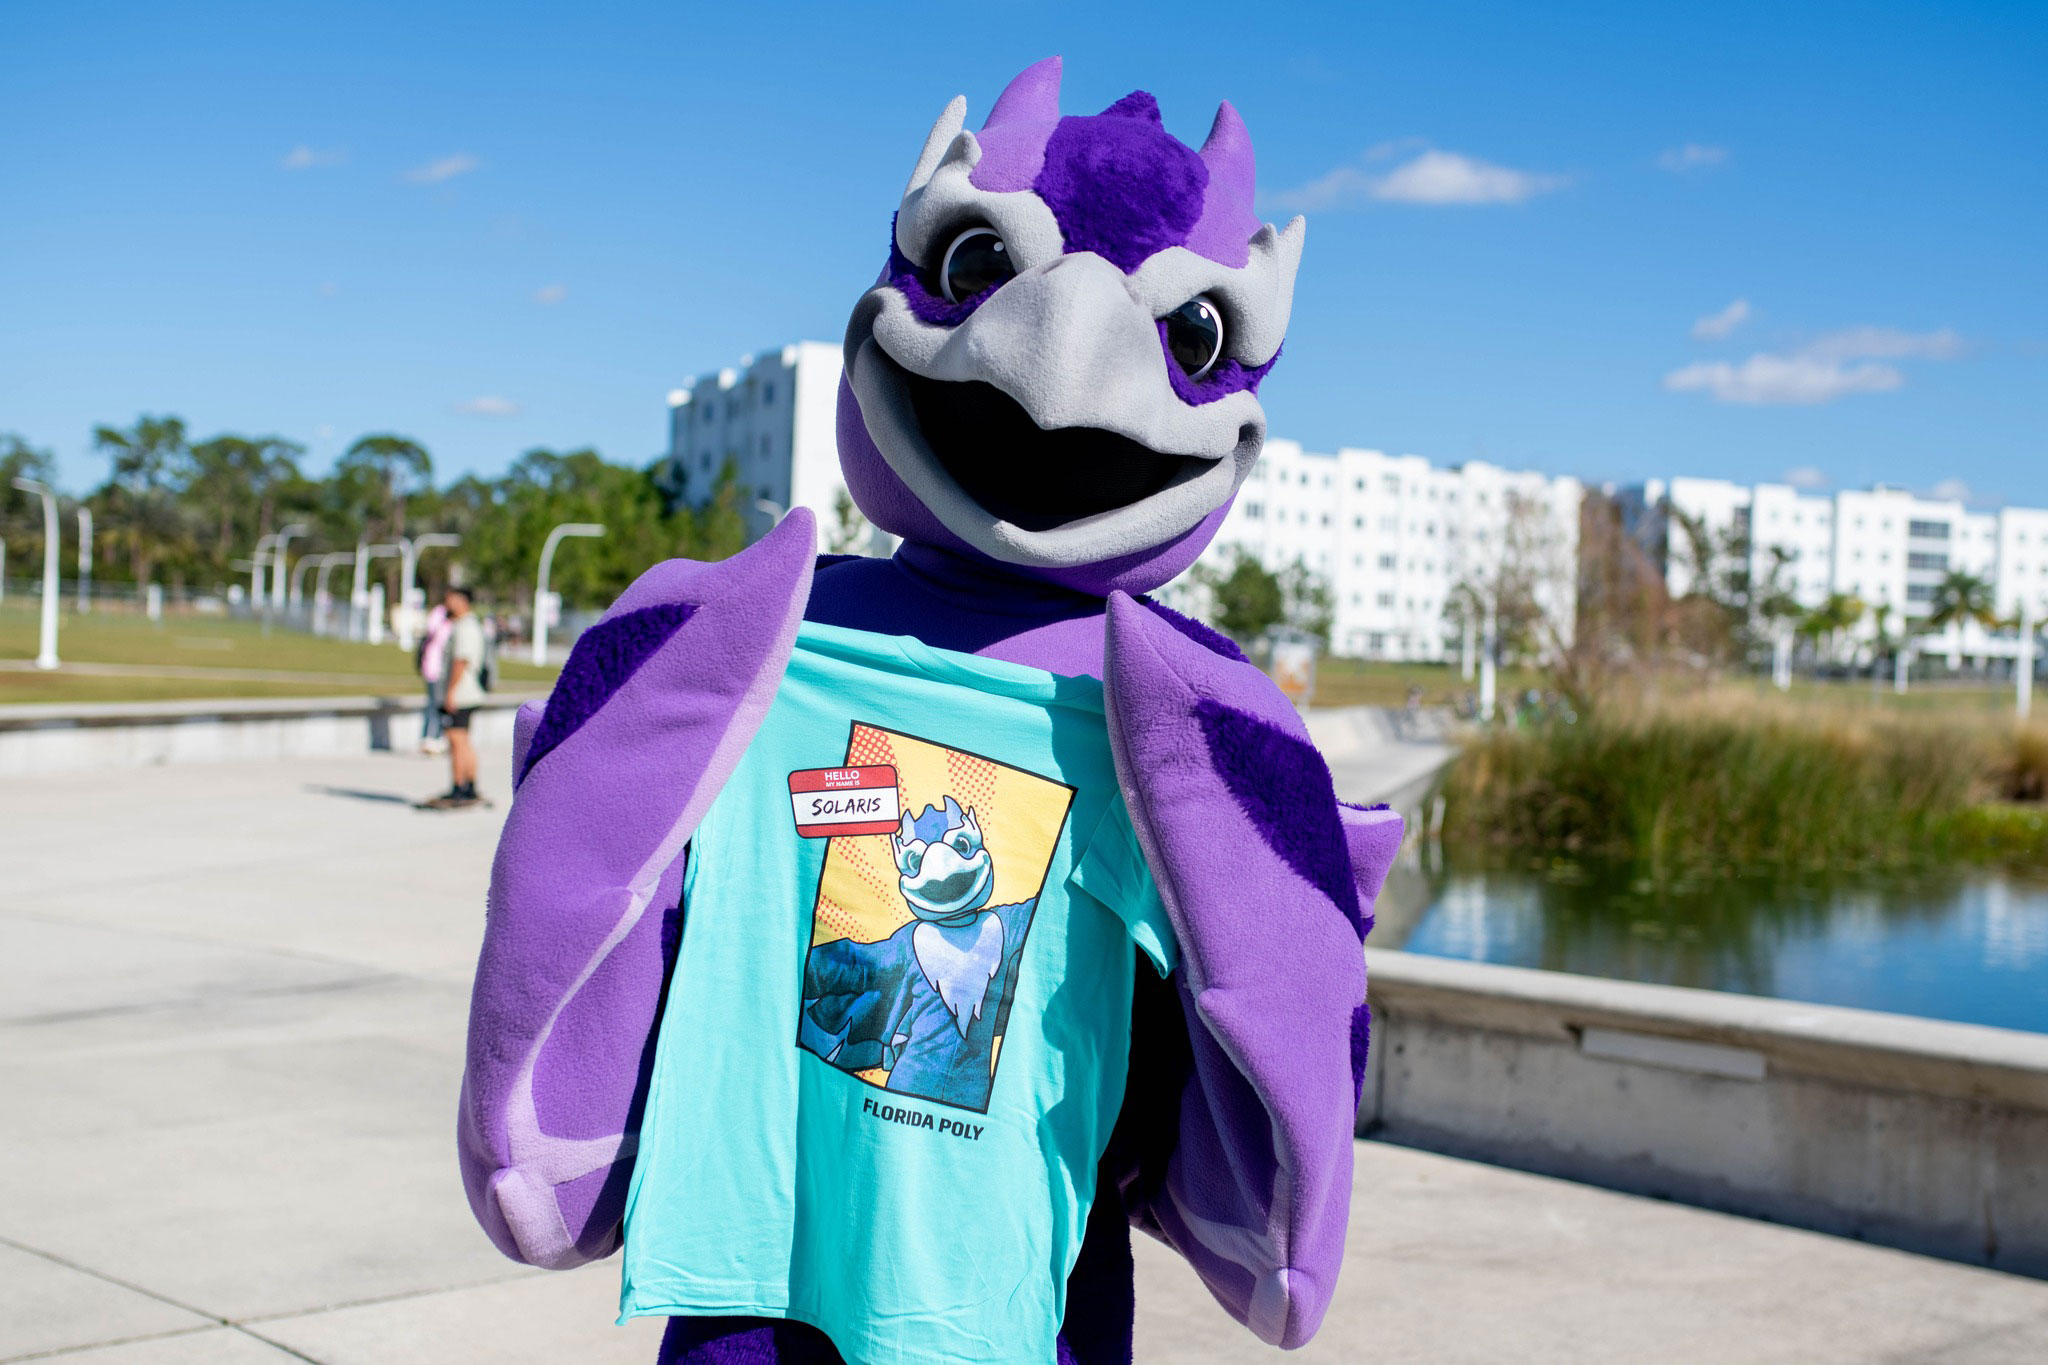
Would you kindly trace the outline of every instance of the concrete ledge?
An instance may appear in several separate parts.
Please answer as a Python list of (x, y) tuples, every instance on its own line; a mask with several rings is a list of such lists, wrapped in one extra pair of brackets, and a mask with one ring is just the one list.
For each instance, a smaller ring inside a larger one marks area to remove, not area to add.
[(1375, 1029), (1359, 1129), (1389, 1140), (2048, 1278), (2048, 1036), (1893, 1015), (1372, 950), (1367, 953)]
[[(325, 698), (278, 698), (95, 704), (43, 704), (0, 707), (0, 777), (181, 763), (350, 756), (414, 745), (424, 713), (424, 700), (357, 695)], [(509, 748), (514, 710), (529, 694), (495, 696), (480, 709), (472, 724), (479, 744)]]

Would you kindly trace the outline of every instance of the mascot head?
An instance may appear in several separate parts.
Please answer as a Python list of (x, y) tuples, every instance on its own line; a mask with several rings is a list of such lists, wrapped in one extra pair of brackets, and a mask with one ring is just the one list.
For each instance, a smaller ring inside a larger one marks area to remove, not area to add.
[(973, 809), (963, 810), (951, 795), (943, 797), (943, 807), (927, 807), (914, 821), (907, 811), (902, 814), (899, 828), (891, 837), (891, 849), (899, 875), (899, 887), (910, 910), (918, 919), (943, 923), (956, 922), (980, 910), (992, 896), (994, 869), (992, 857), (986, 847)]
[(1095, 594), (1156, 588), (1188, 566), (1208, 543), (1261, 450), (1267, 425), (1255, 391), (1276, 359), (1287, 324), (1305, 224), (1261, 225), (1253, 210), (1254, 168), (1250, 138), (1234, 108), (1223, 103), (1200, 150), (1189, 148), (1164, 130), (1156, 100), (1137, 91), (1094, 116), (1060, 115), (1058, 57), (1027, 68), (1004, 90), (979, 133), (963, 130), (965, 97), (954, 99), (931, 130), (896, 215), (889, 265), (855, 308), (847, 332), (838, 429), (842, 466), (854, 499), (872, 522), (909, 540), (970, 551), (1046, 580)]

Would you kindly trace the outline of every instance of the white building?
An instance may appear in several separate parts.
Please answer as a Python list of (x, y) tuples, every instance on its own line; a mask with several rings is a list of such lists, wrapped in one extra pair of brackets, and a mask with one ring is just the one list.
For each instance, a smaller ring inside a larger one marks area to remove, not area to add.
[[(1937, 585), (1949, 571), (1965, 571), (1991, 583), (1997, 615), (2016, 619), (2023, 602), (2031, 601), (2035, 621), (2048, 620), (2048, 509), (2007, 508), (1995, 513), (1969, 511), (1960, 501), (1924, 498), (1891, 485), (1822, 495), (1777, 484), (1742, 485), (1715, 479), (1650, 480), (1618, 493), (1644, 542), (1661, 557), (1672, 592), (1687, 592), (1700, 565), (1675, 511), (1704, 529), (1718, 546), (1733, 533), (1746, 535), (1751, 546), (1749, 570), (1756, 584), (1765, 585), (1782, 553), (1782, 582), (1803, 607), (1818, 607), (1834, 592), (1854, 596), (1870, 609), (1856, 629), (1857, 638), (1869, 639), (1877, 629), (1874, 608), (1886, 608), (1894, 636), (1929, 614)], [(2018, 654), (2018, 632), (1967, 623), (1924, 638), (1922, 652), (1947, 656), (1956, 667), (1964, 659), (2012, 659)]]
[[(1439, 660), (1456, 655), (1460, 638), (1445, 609), (1459, 585), (1484, 585), (1499, 569), (1503, 552), (1541, 559), (1539, 598), (1560, 641), (1569, 641), (1572, 625), (1581, 484), (1574, 479), (1508, 471), (1480, 462), (1442, 469), (1417, 456), (1345, 448), (1333, 455), (1307, 452), (1296, 442), (1274, 439), (1267, 446), (1203, 560), (1218, 565), (1240, 548), (1278, 572), (1299, 561), (1329, 582), (1336, 614), (1330, 648), (1341, 654), (1404, 660)], [(725, 464), (733, 466), (752, 535), (760, 535), (785, 508), (805, 505), (818, 517), (823, 547), (886, 553), (891, 538), (864, 533), (857, 545), (834, 546), (842, 481), (836, 446), (836, 397), (842, 370), (842, 349), (827, 343), (800, 342), (689, 381), (669, 394), (670, 440), (663, 481), (685, 501), (699, 507), (713, 495)], [(1162, 595), (1186, 609), (1202, 605), (1185, 575)]]
[(842, 369), (842, 350), (835, 343), (799, 342), (757, 357), (743, 357), (738, 366), (691, 379), (669, 394), (670, 443), (663, 471), (665, 484), (691, 506), (702, 506), (715, 492), (723, 467), (732, 464), (751, 536), (762, 534), (788, 507), (807, 506), (818, 519), (821, 544), (832, 546), (838, 526), (838, 500), (844, 489), (836, 446), (836, 400)]
[[(1536, 594), (1559, 644), (1569, 643), (1573, 627), (1581, 485), (1576, 479), (1510, 471), (1480, 461), (1440, 468), (1417, 456), (1347, 448), (1328, 454), (1306, 451), (1294, 441), (1271, 439), (1201, 563), (1223, 567), (1239, 551), (1253, 556), (1276, 573), (1298, 562), (1328, 582), (1335, 614), (1329, 647), (1341, 655), (1416, 661), (1442, 660), (1458, 654), (1461, 633), (1446, 610), (1460, 587), (1487, 589), (1501, 571), (1504, 556), (1536, 581)], [(1171, 596), (1192, 606), (1191, 593), (1185, 587)]]

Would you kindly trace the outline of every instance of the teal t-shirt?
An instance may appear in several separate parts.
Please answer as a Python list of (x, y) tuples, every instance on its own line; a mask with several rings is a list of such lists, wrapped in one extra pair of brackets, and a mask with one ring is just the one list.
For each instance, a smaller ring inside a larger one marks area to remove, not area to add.
[(1099, 683), (928, 647), (915, 640), (806, 623), (766, 720), (690, 843), (681, 941), (662, 1020), (626, 1215), (621, 1315), (741, 1315), (791, 1318), (820, 1327), (849, 1362), (1051, 1361), (1096, 1176), (1125, 1089), (1135, 943), (1163, 975), (1174, 966), (1176, 946), (1115, 781)]

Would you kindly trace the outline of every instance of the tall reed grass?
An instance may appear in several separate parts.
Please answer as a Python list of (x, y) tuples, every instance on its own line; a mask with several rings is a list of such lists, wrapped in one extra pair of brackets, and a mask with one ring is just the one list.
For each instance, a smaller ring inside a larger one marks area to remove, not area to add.
[(1575, 724), (1483, 733), (1468, 744), (1446, 779), (1446, 833), (1464, 844), (1514, 847), (1556, 854), (1618, 857), (1670, 869), (1711, 865), (1791, 869), (1883, 867), (1964, 859), (2037, 859), (2048, 855), (2048, 821), (2036, 803), (2048, 779), (2048, 731), (1966, 717), (1884, 712), (1724, 697), (1604, 707)]

